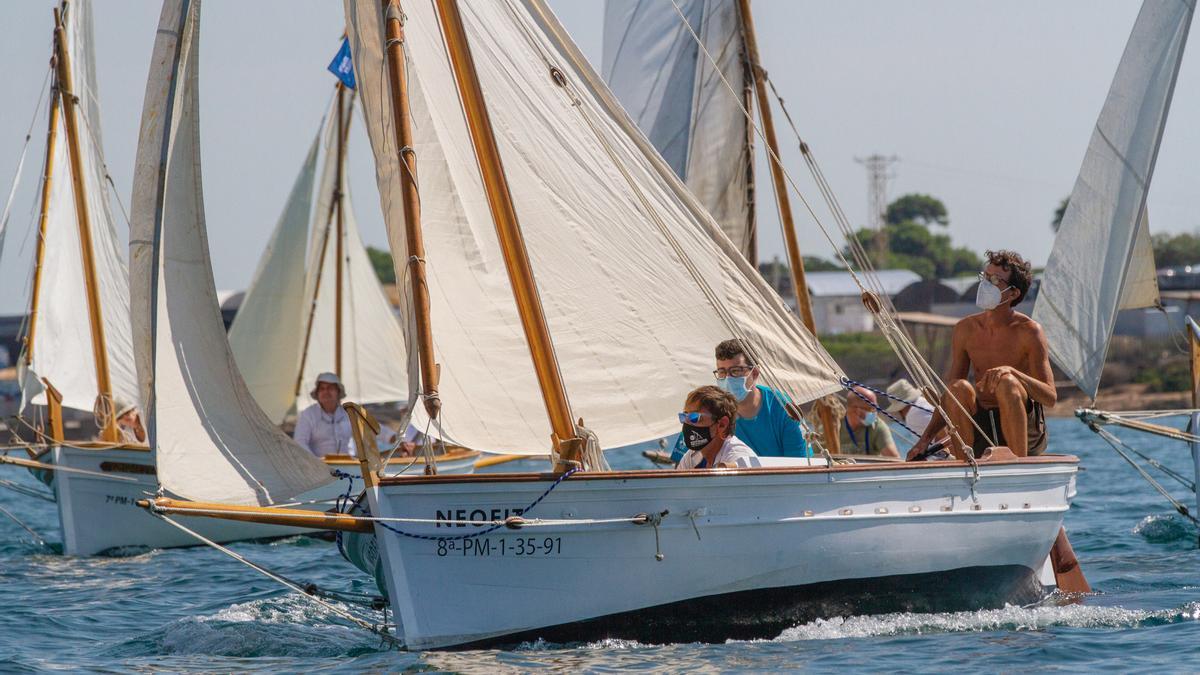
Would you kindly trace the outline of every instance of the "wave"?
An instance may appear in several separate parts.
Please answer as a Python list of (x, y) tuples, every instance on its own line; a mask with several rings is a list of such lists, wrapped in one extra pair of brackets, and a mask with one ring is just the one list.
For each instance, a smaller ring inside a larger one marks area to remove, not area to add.
[(1018, 607), (1009, 605), (1001, 609), (926, 614), (902, 613), (821, 619), (786, 630), (773, 641), (779, 642), (963, 632), (1020, 631), (1034, 631), (1057, 627), (1090, 628), (1136, 628), (1200, 620), (1200, 602), (1193, 602), (1179, 608), (1162, 610), (1136, 610), (1113, 606), (1087, 606), (1083, 605)]
[(1142, 537), (1147, 541), (1153, 543), (1167, 543), (1186, 540), (1190, 543), (1195, 535), (1195, 530), (1193, 526), (1173, 514), (1168, 515), (1151, 515), (1144, 518), (1133, 528), (1132, 532)]
[(360, 628), (341, 623), (337, 616), (299, 596), (288, 595), (235, 604), (211, 614), (183, 618), (115, 646), (108, 651), (115, 656), (200, 654), (239, 657), (334, 657), (374, 651), (381, 646), (379, 638)]

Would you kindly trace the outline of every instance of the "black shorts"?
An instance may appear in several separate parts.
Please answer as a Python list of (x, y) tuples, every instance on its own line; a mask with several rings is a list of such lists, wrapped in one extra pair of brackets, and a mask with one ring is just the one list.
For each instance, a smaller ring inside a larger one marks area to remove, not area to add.
[[(974, 437), (973, 448), (976, 458), (980, 457), (989, 445), (989, 437), (999, 446), (1008, 446), (1001, 423), (999, 408), (985, 408), (979, 407), (973, 416), (975, 423), (985, 434), (980, 434), (978, 429), (974, 429)], [(1043, 407), (1040, 403), (1026, 400), (1028, 456), (1040, 455), (1046, 448), (1048, 439)]]

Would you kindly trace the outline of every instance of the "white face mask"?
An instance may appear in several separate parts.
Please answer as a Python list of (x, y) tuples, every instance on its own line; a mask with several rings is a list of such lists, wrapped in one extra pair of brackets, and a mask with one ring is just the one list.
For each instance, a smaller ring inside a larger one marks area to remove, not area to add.
[(977, 307), (985, 311), (992, 310), (1001, 303), (1003, 292), (1012, 286), (1007, 287), (1002, 291), (989, 282), (985, 280), (980, 282), (977, 292), (976, 303)]

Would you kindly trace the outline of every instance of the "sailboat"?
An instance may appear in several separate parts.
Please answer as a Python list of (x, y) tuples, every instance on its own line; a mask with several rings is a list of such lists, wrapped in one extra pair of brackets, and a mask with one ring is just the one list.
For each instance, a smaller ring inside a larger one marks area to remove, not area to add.
[[(358, 82), (379, 83), (361, 92), (393, 258), (410, 261), (414, 282), (403, 299), (403, 326), (412, 338), (408, 372), (414, 415), (473, 448), (554, 455), (554, 472), (381, 478), (370, 414), (350, 403), (361, 448), (367, 516), (344, 515), (327, 527), (375, 532), (378, 571), (395, 616), (397, 635), (410, 650), (506, 642), (540, 636), (555, 640), (613, 636), (657, 641), (708, 640), (772, 635), (807, 617), (845, 610), (978, 608), (1039, 597), (1038, 576), (1074, 494), (1077, 459), (1068, 456), (868, 465), (784, 458), (750, 469), (608, 472), (596, 449), (659, 438), (670, 433), (688, 385), (709, 380), (711, 346), (733, 332), (770, 366), (767, 379), (799, 403), (839, 389), (841, 372), (815, 338), (781, 302), (629, 118), (544, 3), (536, 1), (409, 3), (347, 2), (347, 22)], [(204, 339), (219, 322), (204, 236), (196, 131), (198, 0), (165, 0), (148, 87), (135, 191), (131, 264), (138, 373), (151, 408), (151, 434), (165, 488), (189, 500), (156, 499), (145, 503), (155, 513), (284, 519), (287, 510), (236, 505), (266, 504), (258, 484), (279, 501), (328, 479), (295, 463), (290, 447), (249, 432), (270, 423), (241, 391), (229, 396), (227, 356)]]
[[(45, 405), (48, 411), (42, 449), (26, 459), (4, 455), (3, 462), (29, 468), (53, 489), (66, 555), (90, 555), (130, 548), (158, 548), (196, 545), (195, 539), (137, 509), (135, 502), (158, 489), (156, 454), (148, 444), (122, 441), (115, 424), (116, 401), (136, 404), (141, 399), (135, 374), (126, 265), (118, 247), (115, 221), (107, 197), (93, 51), (91, 3), (87, 0), (68, 0), (58, 7), (55, 36), (56, 70), (51, 103), (37, 247), (21, 374), (26, 406)], [(312, 529), (205, 520), (196, 526), (214, 540), (227, 541), (287, 536)], [(95, 441), (68, 437), (64, 429), (64, 408), (96, 412), (101, 436)], [(296, 508), (322, 510), (331, 507), (344, 488), (327, 480), (323, 489), (293, 501)], [(357, 466), (352, 457), (332, 457), (323, 463), (326, 472)], [(441, 467), (446, 471), (471, 470), (473, 455)], [(405, 461), (392, 470), (423, 469), (421, 462)]]
[[(228, 335), (237, 366), (257, 402), (267, 416), (282, 423), (289, 414), (314, 404), (307, 393), (320, 372), (338, 372), (349, 399), (363, 404), (408, 402), (404, 335), (373, 269), (360, 236), (345, 175), (347, 160), (346, 144), (353, 111), (354, 91), (341, 81), (298, 175)], [(461, 448), (435, 455), (438, 472), (459, 473), (472, 471), (479, 453)], [(357, 466), (352, 457), (335, 457), (326, 461), (349, 469)], [(424, 463), (412, 462), (407, 471), (424, 471)]]
[[(1083, 391), (1095, 400), (1118, 313), (1122, 310), (1161, 306), (1150, 236), (1147, 199), (1195, 7), (1194, 0), (1164, 2), (1147, 0), (1140, 10), (1091, 137), (1045, 270), (1033, 315), (1045, 329), (1053, 362)], [(1190, 432), (1183, 432), (1145, 420), (1162, 416), (1162, 411), (1109, 412), (1086, 409), (1077, 411), (1077, 417), (1108, 441), (1114, 440), (1101, 427), (1110, 423), (1190, 442), (1196, 478), (1200, 480), (1200, 440), (1193, 435), (1200, 426), (1200, 416), (1193, 410)], [(1187, 331), (1193, 354), (1193, 407), (1200, 391), (1200, 331), (1190, 319)], [(1200, 492), (1196, 492), (1196, 506), (1200, 510)], [(1132, 464), (1134, 460), (1114, 446)]]

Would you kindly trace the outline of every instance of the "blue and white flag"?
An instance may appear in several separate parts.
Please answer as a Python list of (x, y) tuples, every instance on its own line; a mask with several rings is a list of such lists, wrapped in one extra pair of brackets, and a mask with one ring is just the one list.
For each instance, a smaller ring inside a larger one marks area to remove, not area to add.
[(356, 85), (350, 46), (348, 38), (344, 38), (342, 45), (332, 61), (328, 66), (328, 70), (334, 74), (344, 85), (350, 89), (355, 89)]

